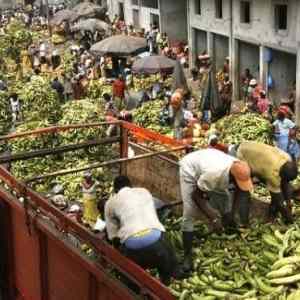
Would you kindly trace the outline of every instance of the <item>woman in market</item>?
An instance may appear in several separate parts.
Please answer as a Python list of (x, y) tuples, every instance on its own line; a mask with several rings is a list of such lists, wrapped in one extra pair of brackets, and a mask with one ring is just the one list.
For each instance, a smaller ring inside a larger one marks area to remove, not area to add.
[[(268, 216), (271, 222), (277, 217), (278, 213), (280, 213), (287, 224), (293, 222), (291, 213), (289, 209), (292, 195), (292, 190), (289, 183), (297, 177), (298, 173), (297, 165), (287, 153), (275, 147), (261, 143), (253, 142), (242, 142), (237, 151), (237, 157), (249, 164), (251, 170), (251, 174), (266, 182), (267, 188), (271, 195), (271, 203), (269, 209)], [(284, 205), (284, 200), (286, 201), (287, 205)]]
[(295, 124), (294, 122), (289, 119), (286, 115), (286, 111), (280, 108), (277, 114), (277, 118), (273, 124), (274, 130), (274, 134), (276, 145), (278, 148), (286, 152), (288, 152), (288, 147), (290, 136), (290, 130), (294, 129), (296, 125)]
[(146, 189), (133, 187), (128, 177), (124, 176), (117, 176), (114, 181), (114, 190), (115, 194), (109, 199), (105, 206), (105, 218), (108, 237), (115, 245), (121, 243), (120, 249), (125, 255), (143, 268), (157, 268), (161, 281), (165, 284), (169, 284), (172, 277), (180, 279), (184, 276), (179, 269), (177, 260), (174, 249), (171, 246), (165, 235), (165, 228), (160, 222), (155, 207), (154, 200), (150, 192)]
[(208, 218), (210, 223), (214, 230), (219, 231), (224, 227), (235, 227), (229, 190), (230, 184), (234, 189), (234, 202), (238, 202), (240, 206), (240, 216), (241, 226), (248, 226), (249, 220), (249, 210), (250, 192), (253, 187), (250, 175), (250, 169), (247, 163), (241, 161), (216, 149), (206, 149), (197, 151), (187, 154), (180, 162), (180, 182), (181, 194), (183, 202), (183, 221), (182, 225), (184, 253), (184, 261), (183, 265), (184, 271), (190, 271), (193, 265), (192, 254), (192, 249), (194, 232), (194, 219), (199, 219), (201, 211)]
[(176, 90), (171, 97), (171, 100), (169, 108), (170, 109), (169, 113), (169, 117), (174, 127), (174, 138), (179, 140), (183, 138), (183, 129), (185, 126), (184, 114), (183, 105), (183, 94), (181, 90)]
[(97, 201), (97, 190), (99, 187), (99, 182), (93, 179), (92, 174), (90, 171), (85, 171), (83, 175), (84, 179), (82, 183), (83, 203), (84, 208), (83, 211), (83, 223), (93, 228), (95, 224), (100, 213), (99, 213)]

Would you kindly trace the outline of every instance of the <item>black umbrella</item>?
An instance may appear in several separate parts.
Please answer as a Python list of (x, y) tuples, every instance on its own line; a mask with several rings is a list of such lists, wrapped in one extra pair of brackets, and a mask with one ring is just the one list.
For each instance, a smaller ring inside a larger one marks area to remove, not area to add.
[(144, 51), (147, 47), (147, 43), (146, 39), (142, 38), (122, 35), (116, 35), (105, 39), (93, 45), (90, 50), (94, 53), (102, 55), (106, 54), (114, 56), (123, 56), (134, 55)]
[(69, 21), (71, 19), (76, 16), (76, 13), (71, 10), (67, 9), (63, 9), (65, 10), (58, 11), (53, 17), (51, 21), (51, 24), (55, 25), (59, 25), (65, 21)]
[(108, 9), (104, 6), (95, 5), (95, 4), (87, 2), (83, 2), (75, 6), (72, 11), (76, 13), (77, 14), (73, 17), (72, 17), (71, 21), (74, 22), (81, 18), (98, 18), (104, 20), (107, 10)]
[(160, 56), (156, 55), (154, 56), (150, 56), (139, 59), (135, 61), (132, 67), (133, 74), (134, 73), (154, 74), (157, 73), (162, 72), (168, 74), (172, 74), (175, 66), (175, 61), (168, 58), (164, 56)]
[(73, 32), (84, 30), (85, 31), (89, 31), (93, 33), (96, 31), (109, 31), (110, 27), (106, 22), (96, 19), (86, 19), (88, 20), (83, 20), (81, 21), (77, 24), (72, 27), (71, 30)]

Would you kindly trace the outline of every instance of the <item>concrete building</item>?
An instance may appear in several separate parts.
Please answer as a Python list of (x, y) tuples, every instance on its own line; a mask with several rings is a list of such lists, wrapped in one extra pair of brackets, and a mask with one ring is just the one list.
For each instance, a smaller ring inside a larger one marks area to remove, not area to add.
[[(240, 75), (248, 67), (254, 76), (268, 89), (268, 79), (273, 78), (273, 87), (269, 89), (269, 94), (273, 101), (278, 102), (289, 94), (289, 88), (297, 81), (296, 93), (299, 107), (300, 103), (300, 1), (294, 0), (188, 0), (188, 27), (189, 45), (191, 50), (191, 64), (193, 65), (198, 54), (205, 50), (213, 57), (217, 69), (222, 66), (226, 57), (230, 56), (231, 66), (231, 76), (234, 88), (234, 99), (239, 99)], [(300, 107), (296, 108), (298, 113), (300, 124)]]
[(156, 23), (159, 27), (161, 32), (166, 32), (171, 40), (187, 41), (187, 13), (186, 0), (108, 0), (108, 6), (111, 18), (116, 14), (124, 18), (126, 24), (131, 24), (138, 28), (144, 28), (149, 31), (151, 24)]
[(17, 1), (9, 0), (0, 0), (0, 9), (8, 9), (13, 8), (16, 4)]

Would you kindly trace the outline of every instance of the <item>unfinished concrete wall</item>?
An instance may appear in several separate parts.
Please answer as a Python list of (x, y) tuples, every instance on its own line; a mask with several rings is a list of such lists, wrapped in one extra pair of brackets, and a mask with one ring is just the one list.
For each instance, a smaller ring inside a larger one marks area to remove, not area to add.
[(229, 56), (229, 41), (228, 37), (216, 34), (214, 34), (214, 44), (215, 48), (214, 55), (214, 59), (216, 66), (216, 70), (222, 69), (225, 61), (226, 57)]
[(250, 69), (251, 74), (256, 78), (258, 79), (259, 77), (259, 47), (255, 45), (248, 43), (244, 42), (240, 42), (239, 45), (239, 70), (240, 75), (243, 73), (246, 68)]
[(191, 50), (194, 51), (196, 53), (196, 57), (197, 56), (203, 52), (203, 51), (207, 51), (207, 33), (204, 31), (196, 29), (193, 29), (195, 38), (195, 48)]
[(296, 55), (291, 54), (278, 51), (272, 50), (273, 58), (272, 62), (271, 62), (269, 67), (269, 71), (274, 81), (274, 88), (270, 90), (270, 96), (274, 102), (274, 103), (278, 104), (282, 98), (287, 98), (289, 91), (293, 84), (296, 80)]
[(5, 9), (12, 8), (16, 5), (16, 1), (12, 0), (0, 0), (0, 9)]
[[(251, 23), (249, 24), (240, 24), (240, 0), (233, 0), (234, 8), (234, 12), (233, 16), (234, 22), (234, 34), (236, 38), (247, 39), (259, 44), (263, 43), (266, 46), (279, 49), (285, 49), (286, 51), (295, 52), (297, 47), (296, 39), (297, 29), (297, 10), (298, 0), (277, 1), (273, 0), (252, 0)], [(274, 5), (277, 3), (288, 3), (288, 29), (285, 31), (276, 31), (275, 26), (275, 14)]]
[(162, 31), (167, 33), (171, 41), (177, 40), (182, 41), (187, 41), (187, 12), (186, 1), (162, 0), (160, 3), (161, 27)]

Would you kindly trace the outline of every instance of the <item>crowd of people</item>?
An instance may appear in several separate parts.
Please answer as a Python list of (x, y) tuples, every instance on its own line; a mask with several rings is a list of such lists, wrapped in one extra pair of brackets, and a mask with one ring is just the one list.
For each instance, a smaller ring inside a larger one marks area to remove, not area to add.
[[(157, 267), (162, 281), (168, 285), (171, 277), (184, 278), (192, 269), (192, 257), (194, 222), (199, 216), (200, 212), (204, 213), (213, 229), (218, 232), (238, 227), (234, 214), (239, 206), (240, 227), (245, 228), (249, 226), (249, 214), (250, 192), (254, 189), (251, 176), (255, 175), (264, 180), (271, 195), (271, 202), (268, 213), (269, 220), (274, 220), (279, 212), (286, 223), (292, 223), (290, 182), (298, 176), (297, 161), (300, 155), (300, 151), (296, 136), (296, 124), (291, 120), (294, 108), (291, 101), (280, 106), (275, 117), (273, 107), (264, 90), (247, 68), (241, 79), (244, 99), (248, 111), (256, 112), (273, 122), (276, 147), (253, 142), (243, 142), (239, 145), (221, 145), (217, 136), (210, 136), (207, 149), (191, 152), (180, 160), (180, 184), (183, 207), (182, 235), (184, 250), (184, 261), (180, 269), (176, 256), (165, 235), (165, 228), (158, 218), (153, 198), (150, 192), (143, 188), (133, 187), (129, 179), (123, 175), (114, 179), (114, 194), (106, 204), (104, 211), (108, 239), (121, 244), (120, 248), (123, 253), (143, 267)], [(132, 122), (132, 117), (126, 106), (126, 96), (132, 84), (132, 64), (135, 58), (131, 57), (124, 59), (105, 56), (96, 57), (89, 51), (94, 40), (90, 33), (85, 32), (79, 41), (71, 40), (67, 46), (72, 56), (72, 70), (67, 74), (63, 67), (62, 49), (54, 46), (46, 39), (29, 46), (22, 55), (23, 74), (30, 69), (36, 77), (47, 72), (53, 76), (51, 86), (57, 93), (61, 102), (85, 98), (88, 85), (91, 80), (107, 80), (112, 86), (112, 94), (104, 94), (106, 117), (115, 117)], [(156, 82), (150, 91), (143, 91), (142, 101), (155, 101), (158, 95), (167, 102), (160, 114), (161, 124), (173, 125), (175, 139), (183, 139), (188, 127), (200, 123), (209, 125), (212, 121), (211, 94), (207, 86), (208, 79), (216, 80), (216, 88), (221, 104), (221, 115), (231, 114), (232, 102), (232, 85), (229, 74), (229, 58), (225, 59), (223, 69), (212, 79), (212, 58), (205, 52), (198, 57), (196, 67), (191, 70), (191, 77), (187, 81), (188, 89), (163, 87), (163, 82)], [(134, 36), (141, 36), (147, 39), (150, 54), (160, 54), (179, 61), (184, 70), (188, 67), (188, 47), (183, 44), (172, 45), (166, 33), (160, 33), (157, 24), (152, 24), (150, 31), (136, 30), (132, 25), (128, 25), (116, 15), (111, 22), (114, 34), (119, 33)], [(83, 222), (92, 228), (96, 222), (99, 212), (95, 202), (97, 183), (87, 171), (81, 186), (85, 200), (88, 204), (83, 215)], [(30, 27), (38, 22), (41, 27), (48, 26), (44, 19), (33, 14), (18, 11), (10, 15), (2, 15), (0, 21), (2, 29), (13, 18), (20, 18)], [(20, 119), (22, 109), (17, 96), (14, 92), (9, 98), (15, 122)], [(7, 83), (0, 80), (0, 90), (8, 90)], [(53, 193), (57, 198), (62, 190), (57, 188)], [(107, 134), (112, 135), (115, 128), (110, 127)]]

